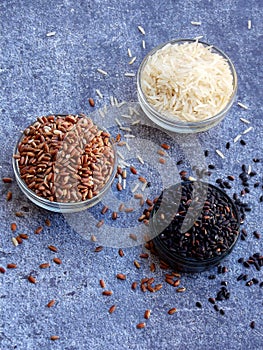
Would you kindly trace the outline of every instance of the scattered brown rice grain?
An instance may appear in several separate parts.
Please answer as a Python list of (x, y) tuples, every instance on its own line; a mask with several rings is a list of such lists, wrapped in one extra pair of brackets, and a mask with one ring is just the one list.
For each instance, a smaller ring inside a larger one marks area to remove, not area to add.
[(134, 208), (130, 207), (129, 208), (125, 208), (124, 211), (124, 212), (129, 213), (130, 213), (134, 211)]
[(13, 269), (17, 268), (17, 264), (12, 263), (8, 263), (10, 264), (7, 264), (7, 268), (9, 269)]
[(89, 103), (91, 107), (94, 107), (95, 106), (95, 102), (93, 98), (89, 98)]
[(145, 310), (144, 317), (145, 319), (149, 319), (150, 317), (151, 311), (152, 310), (149, 309)]
[(12, 192), (10, 191), (8, 191), (6, 196), (6, 200), (9, 201), (12, 199)]
[(161, 164), (165, 164), (166, 162), (167, 161), (163, 158), (159, 158), (159, 163)]
[(169, 284), (173, 286), (174, 285), (174, 281), (173, 280), (169, 278), (165, 278), (165, 281)]
[(51, 300), (50, 300), (46, 306), (49, 308), (53, 307), (55, 303), (55, 300), (53, 299)]
[(110, 296), (114, 293), (112, 291), (108, 290), (104, 291), (101, 293), (105, 296)]
[(124, 256), (124, 253), (122, 249), (120, 248), (118, 251), (119, 256), (122, 257)]
[(48, 246), (48, 247), (51, 251), (55, 252), (59, 251), (58, 250), (55, 246), (51, 245)]
[(181, 274), (176, 272), (173, 272), (171, 273), (174, 277), (181, 278)]
[(131, 287), (134, 291), (137, 287), (138, 283), (137, 282), (133, 282), (131, 286)]
[(167, 144), (163, 143), (162, 145), (161, 143), (161, 147), (166, 150), (169, 150), (170, 148), (171, 147)]
[(139, 181), (141, 181), (143, 183), (147, 182), (146, 178), (145, 178), (141, 176), (138, 177)]
[(123, 189), (121, 184), (119, 181), (116, 186), (118, 191), (123, 191), (121, 190)]
[(169, 315), (173, 315), (177, 310), (176, 308), (171, 308), (168, 312)]
[(8, 177), (3, 177), (2, 180), (4, 183), (11, 183), (13, 181), (12, 178)]
[(5, 273), (7, 271), (3, 268), (5, 267), (0, 266), (0, 273)]
[(94, 252), (99, 252), (103, 250), (103, 246), (97, 246), (94, 250)]
[(15, 212), (15, 216), (18, 217), (24, 217), (24, 213), (22, 212)]
[(97, 228), (99, 228), (104, 224), (104, 220), (103, 219), (99, 221), (96, 225)]
[(143, 322), (142, 322), (136, 325), (137, 330), (138, 329), (142, 329), (146, 327), (144, 326), (147, 325)]
[(60, 339), (60, 337), (55, 335), (54, 335), (50, 337), (50, 340), (55, 341)]
[(109, 312), (111, 315), (114, 311), (115, 313), (116, 308), (116, 305), (112, 305), (109, 309)]
[(123, 211), (125, 206), (124, 203), (121, 203), (118, 209), (121, 213)]
[(134, 166), (130, 166), (130, 170), (132, 173), (132, 174), (136, 175), (137, 173), (137, 171), (135, 167)]
[(150, 269), (151, 272), (155, 272), (156, 270), (156, 268), (155, 263), (151, 263), (150, 268)]
[(29, 277), (28, 275), (28, 281), (33, 284), (35, 284), (37, 282), (35, 276), (34, 278), (31, 274)]
[(162, 284), (158, 284), (154, 287), (154, 291), (160, 291), (158, 290), (162, 289), (163, 285)]
[(48, 218), (46, 219), (45, 220), (45, 225), (49, 227), (51, 226), (51, 222)]
[(129, 233), (129, 236), (132, 240), (137, 241), (137, 237), (136, 234), (131, 233), (130, 235)]
[(106, 284), (105, 286), (105, 281), (102, 279), (101, 278), (99, 282), (101, 287), (101, 288), (105, 288)]
[(137, 269), (141, 269), (139, 268), (141, 267), (139, 262), (136, 260), (134, 260), (134, 264)]
[(149, 258), (149, 254), (145, 253), (141, 253), (140, 256), (140, 258), (146, 259)]
[(179, 293), (187, 291), (186, 290), (186, 288), (185, 287), (181, 287), (177, 289), (176, 292), (180, 292)]
[(19, 236), (17, 236), (16, 239), (18, 243), (18, 244), (22, 244), (23, 243), (23, 239)]
[(116, 275), (117, 279), (124, 280), (126, 280), (126, 275), (122, 274), (123, 273), (119, 273)]
[(37, 234), (41, 233), (43, 229), (42, 225), (41, 227), (40, 225), (35, 231), (34, 233)]
[(59, 265), (63, 263), (62, 262), (60, 258), (55, 257), (54, 259), (53, 257), (53, 261), (57, 264)]
[(101, 211), (101, 215), (102, 213), (103, 215), (107, 212), (109, 208), (105, 205), (102, 209)]
[(137, 199), (142, 199), (143, 197), (143, 195), (141, 194), (134, 194), (134, 198)]
[(16, 231), (17, 227), (17, 224), (15, 223), (11, 223), (11, 225), (10, 226), (12, 231)]
[(50, 264), (48, 263), (43, 263), (39, 265), (39, 268), (43, 269), (51, 267), (50, 266)]
[(27, 234), (21, 233), (18, 235), (23, 239), (27, 240), (29, 237)]
[(116, 220), (118, 216), (117, 212), (114, 211), (112, 214), (112, 220)]

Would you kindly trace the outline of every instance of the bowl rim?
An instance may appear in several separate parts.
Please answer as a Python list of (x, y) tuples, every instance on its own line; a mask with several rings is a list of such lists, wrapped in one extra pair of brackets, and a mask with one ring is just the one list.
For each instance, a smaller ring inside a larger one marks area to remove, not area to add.
[[(102, 189), (98, 194), (90, 199), (84, 201), (74, 202), (65, 202), (51, 201), (43, 197), (37, 195), (34, 191), (30, 189), (22, 179), (20, 175), (20, 172), (18, 164), (18, 160), (13, 157), (16, 154), (18, 154), (18, 146), (25, 136), (24, 131), (36, 122), (36, 120), (23, 130), (21, 135), (15, 145), (13, 150), (12, 159), (12, 164), (15, 176), (19, 186), (24, 194), (32, 201), (32, 197), (34, 204), (38, 203), (39, 206), (43, 207), (42, 204), (44, 205), (46, 210), (50, 206), (50, 210), (55, 208), (60, 209), (59, 211), (68, 210), (73, 209), (73, 210), (79, 206), (84, 210), (85, 209), (92, 206), (96, 204), (107, 190), (108, 190), (114, 179), (117, 167), (117, 153), (115, 145), (110, 137), (109, 140), (113, 149), (114, 157), (114, 161), (112, 171), (109, 179)], [(82, 114), (57, 114), (53, 114), (45, 115), (46, 118), (51, 116), (58, 117), (74, 116), (90, 118), (92, 120), (89, 116)], [(110, 134), (107, 129), (96, 123), (94, 123), (99, 129), (107, 132)]]
[[(236, 70), (233, 63), (229, 57), (220, 49), (216, 46), (208, 43), (202, 40), (197, 39), (193, 38), (179, 38), (177, 39), (172, 39), (161, 44), (155, 47), (149, 51), (142, 61), (137, 72), (137, 77), (136, 81), (137, 85), (137, 90), (139, 98), (139, 103), (143, 102), (147, 107), (151, 114), (155, 115), (162, 123), (172, 126), (177, 127), (187, 127), (192, 128), (198, 126), (198, 127), (216, 121), (228, 111), (232, 106), (237, 93), (238, 84), (238, 80)], [(222, 56), (227, 62), (229, 66), (233, 80), (233, 90), (228, 102), (224, 108), (219, 112), (213, 116), (209, 118), (202, 120), (193, 122), (177, 120), (171, 120), (175, 116), (171, 114), (166, 116), (162, 113), (156, 109), (148, 102), (146, 97), (142, 89), (141, 84), (141, 75), (144, 68), (148, 60), (148, 58), (164, 47), (169, 44), (181, 44), (189, 42), (197, 42), (202, 44), (207, 47), (211, 47), (214, 51)]]
[[(205, 186), (211, 187), (215, 189), (223, 195), (228, 201), (231, 205), (236, 217), (238, 229), (238, 233), (235, 237), (233, 242), (229, 248), (222, 254), (208, 259), (202, 260), (194, 259), (190, 257), (184, 257), (177, 253), (171, 252), (163, 243), (159, 237), (161, 233), (157, 235), (153, 238), (153, 242), (161, 248), (161, 253), (166, 255), (168, 259), (174, 260), (175, 259), (179, 261), (184, 264), (184, 263), (189, 266), (195, 266), (200, 267), (204, 265), (208, 265), (219, 262), (227, 256), (232, 251), (236, 244), (240, 235), (240, 215), (236, 205), (232, 199), (228, 194), (218, 187), (208, 182), (204, 181), (197, 180), (198, 182), (202, 182)], [(150, 217), (150, 230), (155, 231), (153, 220), (153, 216), (155, 212), (155, 208), (153, 208)], [(188, 181), (182, 181), (176, 184), (169, 186), (182, 185), (186, 183), (192, 183), (197, 181), (186, 180)]]

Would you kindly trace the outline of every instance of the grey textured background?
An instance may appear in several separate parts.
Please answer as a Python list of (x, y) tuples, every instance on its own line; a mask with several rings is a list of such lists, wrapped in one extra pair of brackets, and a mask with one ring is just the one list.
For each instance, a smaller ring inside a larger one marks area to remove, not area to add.
[[(127, 1), (29, 1), (2, 0), (0, 4), (1, 48), (1, 168), (1, 176), (13, 176), (11, 162), (12, 152), (20, 132), (39, 115), (67, 112), (73, 113), (93, 111), (88, 102), (88, 97), (94, 97), (97, 109), (109, 104), (111, 94), (119, 100), (137, 101), (135, 79), (123, 77), (125, 72), (135, 72), (145, 54), (156, 45), (173, 38), (203, 35), (205, 40), (219, 47), (231, 57), (236, 67), (239, 80), (238, 100), (249, 106), (247, 111), (234, 105), (226, 119), (215, 128), (198, 136), (202, 148), (211, 150), (208, 162), (217, 165), (210, 182), (221, 176), (239, 174), (241, 163), (251, 164), (258, 174), (251, 182), (253, 191), (246, 198), (253, 208), (244, 225), (248, 232), (248, 240), (240, 242), (225, 263), (229, 270), (225, 275), (218, 275), (214, 281), (207, 277), (217, 269), (200, 274), (182, 276), (182, 283), (188, 290), (181, 295), (166, 283), (159, 293), (142, 293), (139, 289), (134, 292), (130, 287), (132, 282), (146, 276), (154, 276), (157, 283), (163, 283), (165, 271), (160, 270), (157, 262), (157, 272), (150, 274), (149, 265), (153, 258), (143, 262), (138, 255), (145, 250), (142, 246), (125, 249), (125, 256), (120, 259), (117, 249), (106, 248), (100, 253), (94, 254), (95, 245), (74, 231), (62, 215), (50, 213), (31, 204), (14, 183), (10, 185), (1, 184), (1, 196), (0, 265), (6, 267), (7, 263), (16, 263), (18, 268), (1, 275), (0, 305), (1, 309), (1, 349), (77, 349), (223, 349), (259, 349), (263, 348), (262, 291), (258, 285), (247, 287), (235, 278), (246, 269), (236, 262), (239, 257), (263, 251), (263, 237), (257, 241), (251, 233), (256, 229), (262, 233), (262, 204), (258, 201), (263, 189), (253, 189), (253, 181), (262, 181), (262, 163), (253, 164), (252, 157), (262, 157), (262, 41), (263, 37), (262, 0), (190, 1), (157, 1), (135, 0)], [(247, 128), (239, 121), (240, 116), (249, 119), (254, 130), (243, 137), (248, 145), (232, 144), (224, 161), (215, 154), (215, 148), (224, 151), (225, 143)], [(207, 298), (216, 294), (223, 279), (229, 281), (230, 299), (219, 304), (227, 313), (223, 317), (214, 311)], [(18, 223), (18, 233), (27, 232), (31, 238), (15, 248), (11, 242), (10, 222)], [(52, 262), (55, 254), (46, 249), (49, 244), (57, 245), (63, 263), (59, 267)], [(153, 312), (144, 330), (136, 330), (136, 324), (142, 322), (145, 308), (150, 308)], [(114, 292), (112, 297), (102, 297), (99, 281), (102, 277)], [(47, 218), (51, 219), (52, 227), (45, 227), (39, 236), (33, 232)], [(137, 59), (133, 66), (128, 66), (128, 46)], [(262, 273), (251, 268), (248, 274), (262, 280)], [(117, 281), (115, 275), (119, 272), (127, 274), (127, 281)], [(27, 277), (31, 272), (39, 282), (35, 285), (28, 283)], [(41, 271), (37, 266), (46, 261), (51, 261), (51, 267)], [(10, 188), (13, 193), (13, 200), (6, 203), (5, 196)], [(237, 178), (230, 193), (242, 189)], [(142, 267), (137, 271), (133, 265), (134, 258), (140, 260)], [(107, 309), (113, 304), (117, 305), (116, 312), (110, 316)], [(45, 305), (53, 298), (58, 301), (50, 310)], [(175, 306), (179, 311), (171, 317), (166, 311)], [(109, 74), (105, 78), (97, 72), (97, 68), (105, 69)], [(20, 210), (25, 212), (25, 218), (16, 218), (14, 213)], [(51, 335), (59, 335), (61, 339), (53, 343), (49, 339)], [(137, 28), (141, 24), (146, 30), (145, 39)], [(95, 89), (100, 89), (104, 96), (101, 101), (95, 93)], [(91, 234), (94, 228), (88, 225), (82, 229)], [(202, 26), (192, 26), (190, 21), (202, 21)], [(204, 307), (200, 310), (194, 305), (198, 299)], [(252, 30), (247, 29), (247, 19), (252, 19)], [(257, 327), (252, 331), (249, 325), (254, 319)], [(140, 46), (143, 38), (146, 42), (146, 51)], [(57, 33), (52, 37), (45, 36), (51, 30)], [(166, 138), (155, 130), (155, 137)], [(178, 154), (173, 154), (174, 159), (178, 161)], [(141, 171), (147, 172), (147, 165)]]

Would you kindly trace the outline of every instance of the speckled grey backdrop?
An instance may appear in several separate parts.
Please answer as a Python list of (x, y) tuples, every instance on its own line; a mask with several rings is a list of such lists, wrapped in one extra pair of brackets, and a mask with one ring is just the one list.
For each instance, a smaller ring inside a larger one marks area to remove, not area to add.
[[(20, 191), (15, 182), (10, 185), (1, 184), (1, 196), (0, 265), (6, 268), (7, 263), (16, 263), (18, 267), (14, 270), (7, 269), (0, 277), (1, 283), (0, 301), (1, 311), (1, 349), (59, 349), (63, 350), (84, 349), (230, 349), (259, 349), (263, 348), (262, 291), (258, 284), (247, 288), (243, 282), (237, 282), (236, 277), (246, 269), (236, 262), (239, 257), (247, 257), (256, 252), (263, 252), (263, 237), (258, 240), (251, 233), (257, 229), (262, 234), (262, 204), (258, 203), (263, 188), (253, 189), (253, 182), (262, 180), (262, 162), (254, 165), (252, 157), (262, 157), (262, 41), (263, 37), (262, 0), (190, 1), (149, 1), (143, 0), (113, 1), (29, 1), (2, 0), (0, 4), (1, 48), (1, 169), (1, 176), (13, 176), (11, 164), (12, 151), (19, 134), (37, 115), (67, 112), (92, 112), (87, 98), (94, 97), (97, 109), (110, 104), (111, 94), (119, 100), (136, 101), (136, 79), (124, 77), (124, 72), (135, 72), (147, 51), (163, 41), (179, 37), (195, 37), (200, 35), (226, 52), (232, 59), (237, 69), (239, 80), (238, 100), (249, 106), (248, 111), (234, 105), (225, 121), (211, 131), (199, 135), (200, 144), (211, 152), (208, 161), (217, 166), (210, 180), (233, 173), (237, 176), (243, 163), (250, 164), (258, 174), (251, 182), (251, 192), (246, 198), (253, 208), (245, 223), (248, 234), (246, 241), (241, 241), (225, 263), (229, 270), (225, 275), (217, 275), (215, 269), (201, 274), (182, 276), (182, 283), (188, 290), (182, 295), (166, 284), (160, 292), (151, 294), (130, 290), (131, 283), (146, 276), (154, 276), (157, 283), (163, 283), (165, 272), (158, 268), (154, 274), (150, 272), (149, 265), (153, 258), (143, 262), (138, 255), (146, 249), (140, 246), (124, 249), (125, 256), (120, 259), (117, 249), (105, 248), (101, 253), (94, 253), (95, 245), (74, 231), (62, 215), (50, 213), (31, 204)], [(243, 137), (247, 142), (246, 147), (232, 143), (224, 161), (215, 154), (215, 148), (225, 152), (224, 144), (246, 129), (239, 117), (250, 119), (254, 130)], [(230, 299), (218, 304), (226, 311), (224, 316), (217, 314), (206, 299), (216, 294), (223, 279), (229, 281)], [(17, 247), (12, 246), (10, 224), (16, 220), (19, 232), (29, 233), (29, 240)], [(99, 281), (102, 277), (114, 292), (112, 297), (102, 297)], [(144, 311), (148, 307), (153, 312), (144, 330), (136, 330), (136, 324), (143, 321)], [(51, 261), (55, 254), (46, 249), (50, 243), (59, 248), (57, 254), (62, 260), (62, 265), (56, 265)], [(128, 65), (127, 47), (138, 58), (132, 66)], [(252, 267), (247, 274), (262, 281), (262, 273)], [(38, 265), (46, 261), (52, 262), (48, 270), (39, 270)], [(29, 274), (36, 276), (38, 282), (35, 286), (26, 281)], [(127, 281), (118, 281), (115, 276), (119, 272), (127, 274)], [(230, 193), (241, 190), (240, 182), (237, 178)], [(13, 200), (7, 203), (5, 198), (8, 190), (13, 191)], [(141, 269), (137, 271), (133, 265), (134, 258), (141, 261)], [(171, 317), (166, 311), (175, 306), (179, 311)], [(50, 299), (56, 299), (55, 307), (48, 309), (46, 305)], [(105, 78), (97, 72), (97, 68), (105, 69), (109, 74)], [(112, 304), (118, 305), (115, 313), (109, 315), (108, 310)], [(14, 217), (16, 210), (25, 212), (25, 218)], [(141, 24), (146, 30), (145, 38), (136, 28)], [(41, 224), (45, 228), (39, 236), (34, 231)], [(105, 98), (99, 99), (94, 89), (100, 89)], [(50, 335), (57, 335), (61, 338), (55, 342), (50, 341)], [(51, 228), (43, 225), (46, 218), (51, 219)], [(204, 305), (201, 310), (194, 305), (197, 299)], [(191, 21), (202, 21), (201, 26), (191, 25)], [(212, 272), (216, 274), (216, 280), (207, 279)], [(142, 50), (141, 39), (146, 41), (146, 50)], [(253, 319), (257, 326), (252, 330), (249, 325)], [(251, 18), (252, 28), (248, 31), (247, 22)], [(46, 33), (56, 31), (55, 36), (47, 37)], [(83, 229), (92, 234), (92, 226)]]

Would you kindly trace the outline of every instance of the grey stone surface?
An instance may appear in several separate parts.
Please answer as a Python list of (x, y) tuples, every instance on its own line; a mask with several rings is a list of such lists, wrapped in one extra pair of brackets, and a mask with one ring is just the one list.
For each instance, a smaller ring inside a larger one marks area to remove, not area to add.
[[(124, 77), (124, 72), (135, 72), (146, 52), (158, 44), (173, 38), (203, 36), (205, 40), (219, 47), (229, 55), (235, 64), (239, 79), (238, 100), (250, 107), (246, 112), (235, 104), (224, 121), (211, 130), (197, 136), (201, 146), (211, 152), (206, 162), (217, 165), (210, 180), (213, 184), (217, 178), (234, 174), (236, 179), (229, 193), (240, 192), (241, 186), (238, 176), (242, 163), (249, 164), (259, 174), (251, 180), (251, 192), (246, 197), (252, 208), (244, 225), (248, 232), (247, 240), (240, 242), (224, 263), (229, 271), (224, 275), (217, 275), (216, 270), (193, 275), (183, 274), (181, 283), (188, 289), (184, 294), (176, 293), (172, 287), (164, 283), (165, 273), (154, 256), (145, 261), (138, 256), (145, 249), (141, 245), (124, 249), (125, 257), (119, 257), (117, 248), (105, 247), (101, 253), (94, 253), (95, 244), (87, 240), (95, 228), (85, 220), (81, 234), (75, 231), (67, 217), (40, 209), (28, 201), (15, 182), (0, 185), (1, 196), (0, 265), (4, 267), (9, 263), (15, 263), (19, 266), (0, 275), (1, 349), (59, 349), (63, 350), (96, 349), (223, 349), (263, 349), (262, 289), (257, 285), (246, 287), (243, 282), (237, 282), (236, 277), (246, 269), (236, 262), (239, 257), (247, 257), (256, 252), (263, 254), (262, 209), (259, 199), (263, 187), (253, 189), (253, 182), (262, 180), (262, 42), (263, 36), (262, 1), (227, 0), (217, 1), (202, 0), (168, 1), (159, 2), (142, 0), (120, 1), (74, 1), (70, 0), (46, 1), (26, 1), (2, 0), (0, 4), (1, 48), (0, 80), (1, 84), (1, 168), (0, 175), (14, 177), (11, 162), (13, 149), (21, 131), (38, 116), (53, 113), (90, 113), (94, 110), (88, 105), (88, 97), (94, 97), (97, 109), (109, 104), (111, 95), (122, 101), (137, 101), (135, 78)], [(141, 173), (149, 177), (154, 185), (147, 192), (151, 198), (162, 188), (161, 180), (166, 171), (158, 175), (157, 168), (141, 164), (133, 159)], [(226, 311), (224, 316), (215, 312), (207, 300), (209, 296), (215, 296), (222, 280), (227, 280), (231, 299), (217, 303)], [(163, 289), (157, 293), (131, 291), (131, 283), (146, 276), (154, 276), (157, 283), (163, 283)], [(19, 232), (29, 233), (29, 240), (17, 247), (12, 246), (10, 225), (13, 221), (17, 223)], [(155, 129), (144, 128), (142, 135), (157, 144), (171, 140), (167, 134)], [(240, 117), (249, 119), (254, 130), (243, 137), (248, 145), (233, 144), (232, 139), (248, 127), (239, 121)], [(107, 217), (107, 227), (129, 227), (137, 217), (138, 209), (134, 215), (122, 217), (114, 223)], [(144, 330), (136, 330), (136, 324), (143, 321), (144, 310), (148, 308), (153, 310)], [(104, 279), (108, 289), (115, 291), (111, 297), (102, 296), (99, 279)], [(182, 157), (177, 141), (168, 155), (175, 161)], [(255, 277), (262, 281), (262, 272), (251, 267), (247, 272), (250, 278)], [(101, 204), (89, 211), (96, 219), (100, 219)], [(128, 47), (137, 58), (133, 65), (129, 66)], [(30, 284), (26, 279), (30, 273), (37, 278), (37, 285)], [(115, 276), (119, 272), (127, 274), (127, 281), (118, 281)], [(224, 161), (215, 154), (215, 149), (220, 149), (227, 155)], [(50, 269), (40, 270), (39, 264), (47, 261), (51, 263)], [(5, 202), (7, 190), (13, 191), (13, 201)], [(47, 247), (50, 243), (58, 247), (58, 253), (51, 253)], [(62, 259), (62, 266), (55, 265), (52, 260), (55, 255)], [(157, 267), (155, 274), (150, 272), (149, 265), (154, 260)], [(179, 311), (171, 317), (166, 311), (175, 306)], [(50, 299), (56, 299), (55, 307), (48, 309), (46, 305)], [(16, 210), (25, 212), (25, 218), (14, 217)], [(146, 30), (145, 38), (136, 28), (141, 24)], [(97, 72), (98, 67), (109, 72), (105, 78)], [(43, 224), (43, 232), (35, 236), (34, 229)], [(141, 269), (137, 270), (133, 264), (134, 259), (141, 261)], [(262, 237), (258, 241), (251, 233), (257, 229)], [(107, 310), (114, 304), (118, 306), (111, 316)], [(105, 98), (99, 99), (94, 89), (100, 89)], [(50, 335), (59, 335), (60, 339), (55, 342), (50, 341)], [(253, 164), (252, 157), (261, 157), (261, 163)], [(231, 150), (225, 151), (225, 143), (231, 140)], [(44, 225), (45, 218), (51, 219), (51, 228)], [(201, 26), (192, 26), (190, 21), (202, 21)], [(253, 319), (257, 325), (254, 330), (248, 326)], [(196, 300), (203, 303), (202, 310), (195, 306)], [(208, 275), (216, 273), (216, 280), (209, 280)], [(251, 31), (246, 27), (249, 18), (252, 22)], [(146, 40), (146, 50), (142, 49), (141, 40)], [(56, 31), (55, 36), (47, 37), (46, 33)], [(188, 159), (180, 169), (189, 167)]]

